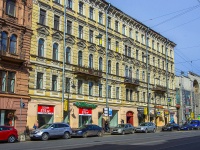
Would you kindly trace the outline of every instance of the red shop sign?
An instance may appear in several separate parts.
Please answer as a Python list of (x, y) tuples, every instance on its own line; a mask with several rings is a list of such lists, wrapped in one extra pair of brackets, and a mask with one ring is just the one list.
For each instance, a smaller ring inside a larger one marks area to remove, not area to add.
[(54, 114), (54, 106), (38, 105), (38, 114)]
[(92, 109), (83, 108), (79, 108), (79, 115), (86, 115), (91, 116), (92, 114)]

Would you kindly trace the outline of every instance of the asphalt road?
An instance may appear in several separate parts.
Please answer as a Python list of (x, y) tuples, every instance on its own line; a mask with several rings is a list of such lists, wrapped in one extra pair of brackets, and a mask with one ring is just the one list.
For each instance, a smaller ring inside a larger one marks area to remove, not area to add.
[(196, 150), (200, 149), (200, 131), (195, 130), (191, 131), (169, 132), (146, 133), (148, 134), (142, 133), (138, 133), (126, 135), (106, 135), (102, 137), (75, 138), (67, 140), (61, 139), (55, 139), (47, 141), (30, 141), (14, 143), (13, 144), (7, 143), (0, 143), (0, 150), (66, 150), (70, 149), (77, 150), (134, 150), (172, 150)]

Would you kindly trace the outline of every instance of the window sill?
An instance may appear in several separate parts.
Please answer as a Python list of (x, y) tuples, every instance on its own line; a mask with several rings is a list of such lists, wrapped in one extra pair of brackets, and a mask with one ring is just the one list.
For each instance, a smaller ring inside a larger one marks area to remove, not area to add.
[(42, 24), (38, 22), (37, 25), (39, 25), (45, 27), (49, 29), (49, 26)]
[(87, 19), (91, 21), (95, 23), (96, 23), (96, 21), (90, 18)]
[(77, 14), (80, 15), (82, 17), (86, 18), (86, 16), (80, 13)]

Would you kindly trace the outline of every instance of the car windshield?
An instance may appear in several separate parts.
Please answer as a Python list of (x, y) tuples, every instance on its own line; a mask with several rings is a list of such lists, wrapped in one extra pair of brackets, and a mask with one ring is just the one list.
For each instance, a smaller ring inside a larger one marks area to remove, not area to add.
[(140, 126), (148, 126), (148, 123), (141, 123)]
[(49, 128), (52, 124), (46, 124), (42, 126), (41, 125), (40, 129), (45, 129)]
[(116, 127), (122, 128), (126, 125), (123, 124), (118, 124)]

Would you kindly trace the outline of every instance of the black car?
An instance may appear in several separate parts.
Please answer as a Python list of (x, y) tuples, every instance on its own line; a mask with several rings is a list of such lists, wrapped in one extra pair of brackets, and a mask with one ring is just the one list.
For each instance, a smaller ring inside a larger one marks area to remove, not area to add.
[(103, 132), (104, 133), (102, 128), (96, 125), (91, 124), (89, 125), (84, 125), (81, 127), (76, 129), (72, 129), (72, 135), (70, 136), (74, 137), (76, 136), (80, 137), (84, 137), (85, 138), (89, 136), (99, 136), (99, 137), (103, 136)]
[(166, 124), (166, 125), (162, 127), (162, 131), (169, 131), (178, 130), (179, 131), (180, 130), (180, 126), (178, 124), (174, 123), (170, 123)]

